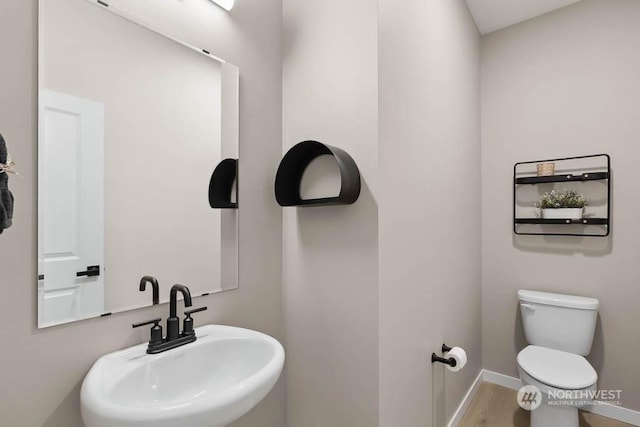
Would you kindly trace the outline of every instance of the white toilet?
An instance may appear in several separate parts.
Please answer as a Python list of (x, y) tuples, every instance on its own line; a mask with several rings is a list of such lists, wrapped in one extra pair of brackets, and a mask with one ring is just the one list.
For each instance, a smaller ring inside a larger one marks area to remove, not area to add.
[(536, 386), (542, 393), (542, 403), (538, 408), (531, 411), (530, 427), (578, 427), (578, 408), (588, 403), (588, 398), (596, 389), (597, 373), (584, 357), (589, 354), (595, 330), (599, 300), (592, 298), (524, 290), (518, 290), (518, 296), (526, 340), (530, 345), (521, 351), (517, 357), (519, 374), (523, 384)]

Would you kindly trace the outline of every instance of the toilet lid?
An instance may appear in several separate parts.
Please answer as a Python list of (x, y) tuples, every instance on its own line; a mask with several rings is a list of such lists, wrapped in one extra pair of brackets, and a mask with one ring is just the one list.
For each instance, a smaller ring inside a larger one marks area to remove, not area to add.
[(517, 359), (518, 365), (528, 374), (533, 378), (552, 387), (570, 390), (575, 390), (587, 388), (596, 383), (597, 379), (597, 374), (593, 368), (585, 358), (579, 355), (557, 350), (531, 345), (524, 349), (518, 354)]

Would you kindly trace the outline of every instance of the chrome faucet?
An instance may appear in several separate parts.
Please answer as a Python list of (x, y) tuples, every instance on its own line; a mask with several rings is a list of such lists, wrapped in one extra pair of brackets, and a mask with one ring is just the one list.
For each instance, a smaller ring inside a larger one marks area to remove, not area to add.
[(171, 288), (170, 295), (170, 312), (167, 321), (167, 336), (163, 339), (162, 327), (160, 326), (161, 318), (131, 325), (135, 328), (153, 324), (151, 331), (151, 337), (147, 349), (147, 353), (152, 354), (156, 354), (196, 341), (196, 336), (193, 327), (193, 320), (190, 316), (195, 313), (207, 310), (207, 307), (202, 307), (195, 309), (184, 311), (185, 316), (182, 334), (180, 331), (180, 320), (177, 316), (177, 298), (178, 292), (182, 293), (184, 301), (185, 307), (192, 307), (192, 299), (189, 289), (183, 285), (176, 284)]

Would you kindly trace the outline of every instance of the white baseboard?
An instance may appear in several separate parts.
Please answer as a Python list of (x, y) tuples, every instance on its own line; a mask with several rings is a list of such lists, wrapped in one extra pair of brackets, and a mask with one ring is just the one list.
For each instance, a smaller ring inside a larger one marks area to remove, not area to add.
[(469, 407), (480, 385), (484, 380), (484, 372), (482, 369), (479, 374), (476, 378), (461, 402), (451, 419), (447, 425), (449, 427), (457, 427), (462, 420), (465, 413)]
[[(482, 382), (487, 382), (499, 385), (510, 389), (517, 390), (523, 385), (520, 379), (483, 369), (469, 389), (446, 427), (457, 427), (461, 421), (466, 411), (469, 407), (479, 387)], [(591, 405), (581, 408), (582, 410), (613, 419), (631, 424), (635, 426), (640, 426), (640, 412), (618, 406), (607, 404), (599, 404), (597, 405)]]
[(487, 370), (486, 369), (482, 371), (484, 381), (490, 383), (495, 384), (514, 390), (518, 390), (523, 386), (522, 381), (518, 378), (511, 377), (506, 375)]
[(640, 426), (640, 412), (622, 407), (609, 404), (603, 402), (597, 405), (591, 405), (581, 408), (582, 410), (613, 419), (631, 424), (635, 426)]

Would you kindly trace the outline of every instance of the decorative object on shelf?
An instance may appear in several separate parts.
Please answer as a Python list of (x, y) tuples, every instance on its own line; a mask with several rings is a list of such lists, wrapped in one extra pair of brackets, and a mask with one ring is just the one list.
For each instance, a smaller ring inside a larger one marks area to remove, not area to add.
[[(608, 154), (591, 155), (545, 160), (519, 162), (514, 165), (513, 190), (513, 230), (516, 235), (579, 236), (605, 237), (610, 234), (611, 219), (611, 160)], [(541, 165), (553, 164), (555, 174), (547, 175), (540, 175)], [(552, 187), (554, 183), (569, 183), (570, 188), (560, 191)], [(589, 214), (585, 214), (585, 208), (589, 203), (584, 195), (586, 191), (590, 198)], [(545, 192), (540, 199), (541, 191), (531, 190), (542, 184)], [(527, 207), (533, 205), (537, 208), (530, 211)], [(533, 203), (538, 199), (538, 203)]]
[(14, 168), (15, 164), (9, 156), (7, 146), (2, 134), (0, 134), (0, 234), (12, 225), (14, 198), (8, 187), (8, 174), (16, 174)]
[(550, 162), (552, 163), (542, 163), (537, 165), (537, 175), (540, 176), (550, 176), (554, 175), (555, 171), (555, 163)]
[(585, 197), (579, 194), (574, 190), (565, 189), (564, 191), (560, 192), (554, 189), (550, 192), (544, 193), (536, 207), (541, 208), (543, 219), (582, 219), (585, 206), (589, 205)]
[(210, 180), (209, 189), (209, 203), (212, 209), (238, 209), (237, 196), (237, 187), (236, 190), (236, 202), (232, 201), (233, 186), (237, 179), (238, 159), (227, 158), (221, 161), (215, 168)]
[[(278, 168), (275, 183), (275, 193), (277, 201), (281, 206), (312, 206), (329, 205), (352, 204), (358, 199), (361, 188), (361, 182), (359, 170), (354, 160), (346, 151), (333, 146), (310, 140), (301, 142), (290, 149), (283, 158)], [(339, 194), (334, 197), (307, 199), (302, 199), (300, 193), (300, 184), (305, 170), (312, 161), (322, 155), (330, 155), (334, 157), (338, 165), (341, 176), (341, 186)]]

